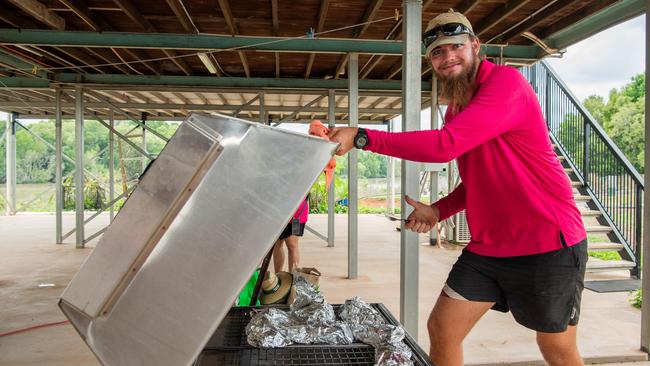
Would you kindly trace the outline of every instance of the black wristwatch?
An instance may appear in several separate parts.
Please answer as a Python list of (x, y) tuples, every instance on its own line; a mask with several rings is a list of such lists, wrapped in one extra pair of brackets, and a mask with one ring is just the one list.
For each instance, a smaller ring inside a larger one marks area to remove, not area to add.
[(369, 141), (368, 135), (365, 129), (363, 128), (358, 128), (358, 131), (354, 138), (354, 147), (358, 149), (362, 149), (366, 146), (368, 145)]

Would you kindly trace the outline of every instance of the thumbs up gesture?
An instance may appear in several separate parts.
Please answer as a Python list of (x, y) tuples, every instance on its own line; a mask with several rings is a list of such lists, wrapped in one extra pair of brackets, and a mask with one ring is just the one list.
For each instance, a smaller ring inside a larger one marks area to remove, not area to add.
[(435, 206), (431, 205), (427, 205), (419, 201), (411, 199), (409, 196), (405, 196), (405, 201), (414, 208), (413, 212), (408, 216), (405, 228), (418, 233), (424, 233), (430, 231), (438, 221), (440, 216), (439, 209)]

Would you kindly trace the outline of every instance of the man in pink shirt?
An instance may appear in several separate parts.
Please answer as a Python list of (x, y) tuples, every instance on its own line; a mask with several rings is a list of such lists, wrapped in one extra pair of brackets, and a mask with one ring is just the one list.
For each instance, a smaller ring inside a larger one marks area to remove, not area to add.
[(354, 147), (413, 161), (430, 162), (447, 162), (456, 158), (463, 183), (447, 196), (430, 205), (404, 197), (414, 210), (408, 217), (407, 228), (419, 233), (430, 231), (439, 220), (445, 220), (465, 208), (471, 239), (449, 274), (446, 283), (428, 320), (431, 358), (437, 366), (463, 365), (462, 341), (487, 310), (511, 311), (517, 322), (537, 332), (537, 342), (544, 359), (551, 365), (583, 365), (576, 343), (576, 334), (587, 254), (586, 232), (574, 200), (571, 184), (552, 148), (540, 105), (532, 88), (516, 69), (492, 64), (479, 56), (480, 44), (468, 20), (461, 14), (450, 10), (429, 21), (423, 40), (433, 70), (441, 85), (441, 96), (449, 102), (444, 125), (440, 130), (416, 131), (393, 133), (357, 128), (335, 128), (330, 133), (331, 140), (340, 143), (338, 154), (342, 155)]

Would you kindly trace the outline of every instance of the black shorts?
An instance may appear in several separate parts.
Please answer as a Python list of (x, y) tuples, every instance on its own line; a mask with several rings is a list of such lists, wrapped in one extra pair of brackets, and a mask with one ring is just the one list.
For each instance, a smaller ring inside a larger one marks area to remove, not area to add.
[[(288, 237), (292, 235), (292, 224), (290, 221), (288, 224), (280, 235), (279, 239), (278, 240), (286, 239)], [(300, 223), (300, 229), (299, 234), (295, 235), (302, 237), (304, 233), (305, 225), (305, 223)]]
[(587, 259), (587, 239), (578, 244), (558, 250), (540, 254), (515, 257), (491, 257), (481, 256), (464, 250), (450, 272), (444, 290), (449, 297), (473, 301), (488, 302), (496, 302), (492, 309), (504, 312), (511, 311), (516, 321), (526, 327), (536, 331), (554, 333), (566, 331), (567, 325), (577, 325), (580, 313), (580, 305)]

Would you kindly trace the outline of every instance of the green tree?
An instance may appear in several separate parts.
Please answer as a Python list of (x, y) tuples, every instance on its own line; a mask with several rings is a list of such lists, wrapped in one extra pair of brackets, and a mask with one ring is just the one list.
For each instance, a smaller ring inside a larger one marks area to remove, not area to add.
[(631, 78), (630, 82), (619, 89), (611, 89), (608, 102), (605, 104), (602, 97), (592, 95), (583, 101), (585, 106), (630, 161), (637, 170), (642, 171), (644, 167), (644, 148), (645, 144), (644, 125), (645, 85), (645, 74), (641, 73)]

